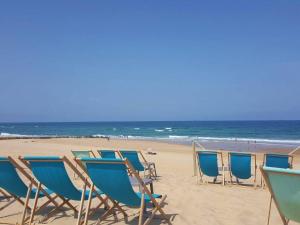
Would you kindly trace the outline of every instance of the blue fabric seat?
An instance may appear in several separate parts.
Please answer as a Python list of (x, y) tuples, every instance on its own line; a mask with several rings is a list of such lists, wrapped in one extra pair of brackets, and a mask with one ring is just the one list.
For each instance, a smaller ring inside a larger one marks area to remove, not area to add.
[[(237, 182), (239, 182), (239, 179), (250, 179), (252, 176), (254, 177), (254, 184), (256, 187), (256, 156), (252, 154), (248, 153), (236, 153), (230, 152), (229, 155), (229, 163), (230, 175), (231, 177), (234, 176), (237, 178)], [(254, 157), (254, 175), (253, 175), (252, 174), (252, 157)]]
[(218, 155), (220, 155), (221, 159), (221, 166), (222, 170), (225, 169), (224, 168), (222, 156), (222, 153), (221, 153), (214, 151), (202, 151), (202, 150), (196, 152), (198, 161), (198, 165), (200, 174), (201, 181), (202, 179), (203, 174), (204, 175), (215, 178), (214, 181), (215, 182), (218, 176), (223, 175), (223, 185), (225, 181), (224, 178), (224, 171), (223, 170), (222, 173), (223, 174), (220, 173), (218, 163)]
[[(30, 167), (35, 177), (44, 185), (49, 188), (57, 194), (67, 199), (79, 201), (82, 195), (82, 190), (77, 189), (74, 185), (70, 179), (69, 175), (68, 175), (63, 161), (60, 157), (52, 156), (42, 157), (30, 156), (22, 158), (30, 164)], [(89, 190), (86, 190), (85, 194), (84, 192), (85, 199), (88, 199), (89, 194)], [(98, 194), (103, 194), (99, 190)], [(95, 197), (95, 194), (92, 195)]]
[[(117, 203), (113, 205), (116, 206), (121, 207), (117, 204), (121, 203), (127, 206), (140, 209), (140, 220), (142, 220), (143, 212), (143, 203), (153, 203), (148, 205), (154, 206), (165, 218), (170, 225), (169, 221), (161, 208), (161, 204), (162, 204), (166, 197), (158, 194), (151, 194), (147, 188), (143, 183), (140, 183), (140, 188), (144, 191), (144, 195), (139, 192), (134, 191), (129, 178), (127, 170), (132, 168), (128, 168), (132, 165), (128, 163), (128, 159), (99, 159), (83, 158), (80, 160), (86, 164), (87, 172), (93, 183), (96, 187), (100, 189), (111, 199)], [(141, 179), (135, 171), (133, 174), (138, 179), (136, 180), (141, 181)], [(154, 199), (159, 199), (157, 198), (161, 198), (160, 204)], [(154, 217), (149, 216), (148, 220), (150, 220)], [(148, 222), (146, 220), (145, 224), (148, 224)], [(154, 209), (152, 213), (155, 213)]]
[[(20, 198), (26, 198), (28, 187), (23, 181), (18, 174), (15, 167), (12, 164), (7, 157), (0, 157), (0, 188), (1, 188), (5, 190), (9, 193)], [(34, 198), (36, 193), (37, 188), (32, 188), (31, 192), (29, 196), (30, 198)], [(50, 195), (54, 192), (49, 189), (43, 189)], [(39, 197), (44, 197), (44, 196), (43, 192), (39, 193)]]
[(265, 164), (263, 164), (267, 167), (272, 167), (281, 168), (285, 169), (290, 168), (292, 167), (291, 162), (290, 164), (289, 160), (291, 156), (282, 154), (271, 154), (267, 153), (269, 154), (265, 154)]
[(111, 159), (116, 158), (115, 151), (113, 150), (98, 150), (98, 152), (102, 159), (103, 158), (113, 158)]
[(140, 172), (145, 171), (145, 167), (143, 165), (140, 161), (138, 156), (138, 152), (133, 150), (120, 150), (120, 152), (123, 158), (127, 158), (130, 162), (134, 168), (135, 170)]

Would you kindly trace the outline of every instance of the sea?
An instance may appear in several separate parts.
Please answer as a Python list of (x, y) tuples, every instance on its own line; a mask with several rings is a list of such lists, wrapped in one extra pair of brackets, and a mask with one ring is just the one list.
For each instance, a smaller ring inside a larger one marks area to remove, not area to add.
[(41, 137), (45, 138), (58, 137), (92, 137), (99, 138), (108, 137), (111, 139), (139, 139), (160, 141), (172, 143), (186, 144), (191, 145), (194, 141), (199, 146), (203, 146), (207, 148), (226, 148), (246, 150), (265, 148), (288, 148), (293, 149), (300, 145), (300, 121), (291, 120), (289, 121), (150, 121), (128, 122), (38, 122), (16, 123), (0, 123), (0, 138), (25, 137)]

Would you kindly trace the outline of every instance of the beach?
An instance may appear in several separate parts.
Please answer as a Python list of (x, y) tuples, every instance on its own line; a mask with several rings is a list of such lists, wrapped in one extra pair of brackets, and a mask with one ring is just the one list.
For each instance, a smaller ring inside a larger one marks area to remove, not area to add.
[[(245, 186), (233, 184), (227, 184), (223, 186), (220, 184), (197, 184), (197, 180), (193, 173), (193, 169), (192, 146), (140, 140), (108, 140), (96, 138), (56, 138), (52, 139), (26, 139), (4, 140), (0, 141), (1, 156), (11, 156), (15, 158), (21, 155), (45, 155), (66, 156), (72, 159), (71, 150), (94, 150), (95, 153), (97, 149), (136, 149), (141, 150), (148, 161), (155, 162), (159, 177), (157, 181), (154, 181), (154, 193), (167, 194), (166, 204), (163, 207), (167, 215), (171, 217), (172, 224), (226, 225), (251, 224), (266, 224), (268, 206), (270, 195), (267, 189), (255, 188), (250, 185)], [(14, 203), (4, 210), (0, 212), (0, 223), (14, 223), (20, 220), (23, 207), (18, 203)], [(73, 217), (73, 212), (66, 209), (64, 214), (60, 212), (48, 220), (46, 224), (55, 224), (59, 225), (72, 224), (76, 224), (76, 218)], [(118, 214), (118, 221), (113, 217), (109, 217), (101, 224), (125, 224), (122, 216)], [(137, 224), (138, 210), (128, 209), (129, 215), (129, 224)], [(278, 213), (273, 207), (271, 218), (271, 224), (282, 224)], [(89, 224), (96, 224), (97, 220), (103, 211), (99, 210), (91, 219)], [(300, 159), (297, 155), (294, 160), (294, 168), (300, 169)], [(257, 164), (261, 166), (262, 160), (262, 153), (257, 153)], [(72, 179), (79, 189), (82, 185), (79, 180)], [(162, 224), (161, 220), (155, 219), (153, 224)], [(258, 175), (257, 179), (260, 184), (260, 172), (258, 171)], [(225, 166), (226, 164), (226, 152), (224, 152)], [(227, 181), (229, 179), (229, 175), (225, 173)], [(151, 154), (146, 154), (149, 152), (156, 153), (155, 155)], [(74, 203), (79, 206), (79, 201)], [(247, 184), (251, 184), (250, 180)]]

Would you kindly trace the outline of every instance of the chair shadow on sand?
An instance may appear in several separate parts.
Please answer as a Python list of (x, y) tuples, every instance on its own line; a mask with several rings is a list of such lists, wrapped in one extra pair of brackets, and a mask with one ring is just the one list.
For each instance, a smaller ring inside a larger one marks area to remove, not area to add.
[[(103, 220), (100, 221), (99, 219), (104, 212), (103, 209), (99, 209), (90, 217), (89, 218), (89, 225), (99, 225), (103, 224), (108, 225), (112, 225), (117, 223), (122, 224), (120, 223), (131, 225), (137, 225), (138, 223), (139, 217), (139, 213), (137, 212), (133, 212), (129, 214), (127, 218), (123, 217), (122, 213), (116, 211), (115, 214), (109, 216)], [(156, 215), (152, 221), (150, 223), (154, 225), (167, 224), (164, 220), (161, 219), (160, 215)], [(167, 216), (170, 220), (172, 222), (178, 214), (170, 214), (166, 213)], [(147, 217), (147, 213), (144, 214), (145, 220)], [(124, 210), (127, 212), (128, 214), (128, 210)]]

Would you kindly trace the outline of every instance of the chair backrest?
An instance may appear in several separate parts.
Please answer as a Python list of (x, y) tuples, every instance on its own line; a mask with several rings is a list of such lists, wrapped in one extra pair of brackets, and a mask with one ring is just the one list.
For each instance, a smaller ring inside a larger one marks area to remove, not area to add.
[[(22, 197), (25, 198), (27, 194), (28, 188), (21, 179), (17, 172), (15, 167), (14, 166), (9, 160), (7, 157), (0, 157), (0, 188), (4, 189), (8, 192), (18, 197)], [(30, 197), (34, 197), (34, 196), (33, 192)]]
[(144, 171), (145, 169), (141, 162), (140, 161), (138, 156), (138, 152), (133, 150), (120, 150), (120, 152), (123, 158), (127, 158), (130, 162), (136, 171)]
[(56, 193), (68, 199), (75, 200), (81, 200), (81, 192), (74, 185), (70, 179), (69, 175), (68, 175), (62, 158), (54, 156), (43, 157), (43, 156), (29, 156), (22, 158), (28, 162), (33, 173), (37, 180), (50, 189)]
[(290, 169), (286, 169), (267, 167), (262, 167), (261, 170), (264, 177), (268, 186), (272, 196), (281, 215), (288, 219), (293, 221), (300, 222), (300, 215), (299, 211), (300, 207), (300, 171)]
[(232, 174), (236, 177), (242, 179), (249, 179), (251, 176), (251, 160), (252, 156), (251, 154), (243, 153), (229, 153), (230, 161), (230, 169)]
[(290, 156), (289, 155), (277, 154), (265, 154), (265, 166), (270, 167), (282, 168), (284, 169), (291, 168), (291, 163), (290, 165), (289, 160)]
[(198, 164), (199, 168), (203, 174), (208, 175), (206, 176), (216, 177), (219, 175), (218, 164), (218, 154), (217, 152), (205, 151), (197, 151), (198, 160)]
[(73, 155), (77, 158), (84, 158), (82, 157), (87, 158), (93, 158), (93, 156), (92, 151), (88, 150), (73, 150), (71, 151)]
[(115, 151), (113, 150), (98, 150), (98, 152), (101, 157), (102, 158), (106, 158), (104, 159), (108, 158), (112, 158), (112, 159), (116, 158)]
[(127, 205), (133, 207), (139, 207), (141, 202), (140, 198), (137, 195), (133, 189), (128, 176), (125, 160), (121, 159), (94, 159), (84, 158), (80, 160), (85, 163), (87, 167), (87, 172), (92, 181), (95, 185), (98, 188), (111, 198), (119, 202)]

